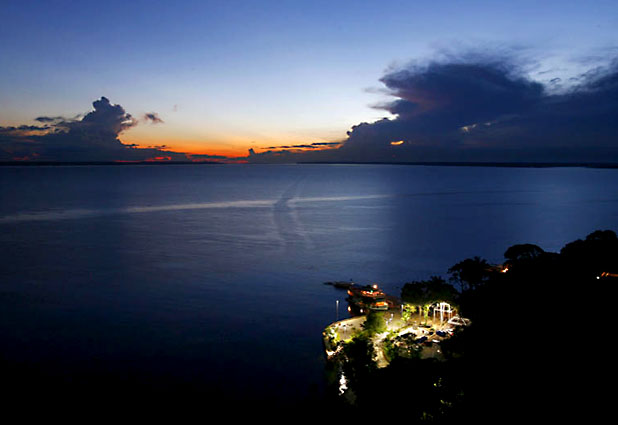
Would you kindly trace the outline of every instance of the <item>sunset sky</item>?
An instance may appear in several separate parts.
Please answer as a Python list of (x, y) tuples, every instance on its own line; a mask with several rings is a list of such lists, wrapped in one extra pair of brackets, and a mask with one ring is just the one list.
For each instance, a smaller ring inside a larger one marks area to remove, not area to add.
[[(250, 149), (264, 161), (297, 160), (300, 151), (337, 150), (335, 157), (313, 156), (309, 159), (392, 160), (552, 159), (556, 150), (573, 152), (572, 161), (589, 151), (591, 161), (598, 157), (618, 161), (616, 134), (616, 60), (618, 52), (618, 3), (614, 1), (317, 1), (97, 1), (1, 1), (3, 18), (0, 37), (0, 159), (97, 159), (96, 149), (109, 142), (109, 150), (145, 148), (143, 158), (165, 156), (165, 151), (205, 155), (197, 158), (246, 157)], [(595, 117), (572, 117), (588, 105), (601, 105)], [(552, 121), (542, 142), (535, 139), (539, 122)], [(100, 160), (144, 159), (139, 155), (128, 156), (101, 155)], [(102, 108), (117, 106), (114, 123), (106, 108), (95, 111), (94, 101)], [(550, 117), (549, 106), (558, 104), (564, 115)], [(481, 93), (489, 80), (498, 88), (489, 94)], [(577, 123), (577, 128), (562, 131), (562, 122)], [(513, 156), (504, 155), (505, 150), (520, 152)], [(540, 157), (529, 153), (541, 149)]]

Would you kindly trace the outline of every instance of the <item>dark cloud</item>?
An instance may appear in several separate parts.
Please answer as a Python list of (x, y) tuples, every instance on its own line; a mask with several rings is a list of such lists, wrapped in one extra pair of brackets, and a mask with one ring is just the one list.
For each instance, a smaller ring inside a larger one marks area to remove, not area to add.
[(273, 146), (262, 148), (265, 149), (271, 150), (286, 149), (317, 149), (325, 147), (333, 146), (337, 146), (341, 144), (341, 142), (313, 142), (315, 143), (307, 144), (285, 145), (277, 146)]
[(164, 121), (159, 117), (157, 113), (153, 112), (148, 113), (144, 114), (144, 120), (148, 122), (150, 122), (154, 124), (160, 123), (164, 123)]
[[(245, 160), (251, 163), (286, 163), (308, 161), (344, 161), (345, 159), (338, 155), (338, 149), (311, 149), (306, 151), (298, 149), (270, 149), (264, 152), (257, 153), (253, 148), (250, 148), (248, 157), (242, 158), (235, 158), (239, 160)], [(336, 142), (337, 146), (341, 144), (340, 142)]]
[(21, 132), (26, 132), (45, 131), (49, 130), (51, 127), (47, 125), (43, 126), (29, 125), (21, 125), (17, 127), (12, 126), (6, 127), (0, 127), (0, 134), (4, 133), (7, 134), (11, 133), (15, 134), (19, 134)]
[(36, 121), (44, 123), (48, 123), (60, 121), (64, 120), (64, 118), (59, 116), (57, 117), (52, 117), (42, 116), (35, 118), (35, 122)]
[(317, 142), (310, 144), (315, 147), (330, 146), (337, 146), (341, 144), (341, 142)]
[[(542, 95), (543, 89), (541, 85), (515, 75), (510, 75), (506, 65), (498, 63), (459, 63), (437, 64), (433, 63), (426, 67), (400, 70), (384, 76), (381, 80), (397, 100), (385, 105), (384, 109), (398, 116), (403, 120), (411, 121), (423, 117), (423, 128), (451, 125), (461, 126), (471, 122), (486, 121), (493, 119), (498, 115), (520, 112), (537, 101)], [(445, 124), (444, 119), (449, 119)]]
[[(118, 138), (122, 132), (137, 125), (138, 121), (123, 109), (122, 105), (112, 104), (105, 96), (93, 102), (93, 110), (87, 113), (81, 118), (66, 118), (59, 116), (41, 116), (34, 120), (45, 124), (40, 126), (0, 127), (0, 160), (27, 159), (62, 161), (136, 161), (157, 158), (180, 160), (187, 160), (187, 154), (168, 151), (156, 147), (150, 148), (138, 148), (134, 145), (125, 144)], [(149, 121), (162, 122), (156, 113), (150, 113)]]
[[(579, 161), (618, 160), (618, 95), (618, 70), (615, 62), (607, 68), (598, 68), (579, 76), (577, 84), (560, 94), (550, 94), (546, 87), (514, 71), (520, 69), (506, 59), (493, 61), (433, 63), (425, 67), (413, 67), (389, 73), (381, 79), (396, 99), (383, 107), (397, 117), (369, 124), (363, 123), (352, 129), (341, 153), (357, 159), (420, 161), (536, 161)], [(394, 146), (392, 141), (405, 142)]]
[(445, 56), (440, 60), (421, 65), (415, 64), (387, 72), (380, 80), (394, 100), (374, 106), (395, 116), (370, 123), (361, 123), (353, 127), (339, 148), (322, 151), (302, 152), (282, 152), (275, 150), (254, 154), (249, 157), (250, 162), (309, 161), (389, 161), (399, 162), (434, 161), (459, 161), (618, 162), (618, 62), (614, 61), (607, 66), (594, 68), (565, 82), (549, 78), (547, 86), (529, 78), (524, 70), (531, 64), (520, 64), (516, 56), (485, 54), (481, 55)]
[(188, 157), (192, 160), (198, 161), (211, 160), (230, 160), (235, 161), (240, 159), (241, 160), (245, 158), (232, 158), (225, 156), (221, 155), (201, 154), (187, 154)]
[(244, 160), (250, 163), (286, 163), (308, 161), (335, 161), (344, 160), (337, 156), (338, 150), (336, 147), (340, 146), (343, 142), (316, 142), (309, 144), (286, 145), (266, 147), (264, 152), (256, 152), (254, 148), (249, 149), (249, 155), (244, 158), (234, 158), (237, 160)]

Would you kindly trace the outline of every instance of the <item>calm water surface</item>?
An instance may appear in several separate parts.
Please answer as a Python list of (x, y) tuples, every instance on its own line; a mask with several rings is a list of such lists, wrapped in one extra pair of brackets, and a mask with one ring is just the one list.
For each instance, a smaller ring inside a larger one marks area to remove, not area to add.
[(457, 261), (477, 255), (497, 263), (511, 244), (530, 242), (552, 251), (597, 229), (618, 229), (618, 170), (571, 168), (438, 167), (373, 165), (246, 165), (202, 166), (152, 166), (0, 167), (0, 360), (6, 369), (34, 371), (61, 379), (145, 382), (153, 386), (191, 385), (229, 397), (295, 401), (322, 391), (324, 363), (320, 335), (324, 326), (336, 318), (336, 300), (345, 300), (345, 294), (321, 283), (331, 280), (354, 280), (360, 283), (378, 282), (388, 292), (397, 295), (404, 282), (442, 274)]

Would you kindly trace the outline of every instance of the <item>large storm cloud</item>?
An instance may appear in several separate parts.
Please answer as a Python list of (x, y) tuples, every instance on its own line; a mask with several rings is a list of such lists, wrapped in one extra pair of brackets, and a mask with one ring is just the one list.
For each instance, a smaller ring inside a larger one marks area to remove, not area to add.
[(389, 71), (380, 80), (394, 100), (375, 106), (395, 116), (370, 123), (361, 123), (353, 127), (339, 148), (320, 152), (294, 152), (271, 151), (250, 156), (250, 161), (259, 162), (291, 160), (416, 162), (452, 161), (618, 162), (618, 62), (614, 61), (604, 67), (595, 68), (572, 79), (572, 84), (558, 92), (529, 77), (515, 60), (502, 55), (493, 58), (489, 55), (468, 55), (463, 57), (410, 65)]
[[(105, 96), (93, 102), (93, 110), (87, 113), (83, 117), (67, 118), (60, 116), (41, 116), (34, 119), (41, 125), (10, 127), (0, 127), (0, 160), (15, 160), (86, 161), (136, 161), (160, 158), (179, 160), (186, 160), (187, 156), (182, 153), (171, 152), (157, 148), (138, 148), (133, 145), (125, 144), (118, 138), (122, 132), (137, 125), (139, 121), (125, 111), (121, 105), (113, 104)], [(154, 123), (163, 122), (156, 113), (148, 113), (145, 118)]]

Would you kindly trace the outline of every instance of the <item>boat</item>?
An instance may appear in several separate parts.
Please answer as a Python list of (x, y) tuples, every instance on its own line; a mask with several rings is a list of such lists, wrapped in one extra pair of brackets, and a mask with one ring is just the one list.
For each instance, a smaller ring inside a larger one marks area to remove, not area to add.
[(372, 285), (356, 286), (350, 286), (348, 289), (348, 294), (353, 297), (369, 298), (373, 299), (380, 298), (385, 298), (386, 296), (384, 292), (380, 290), (377, 284)]
[(389, 309), (389, 305), (386, 299), (386, 294), (379, 289), (378, 285), (374, 284), (373, 285), (357, 286), (350, 286), (348, 289), (348, 302), (361, 312), (361, 313), (367, 310), (384, 311)]

